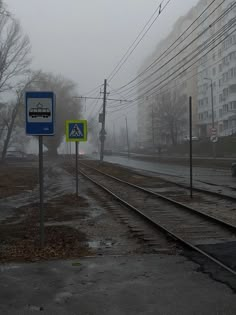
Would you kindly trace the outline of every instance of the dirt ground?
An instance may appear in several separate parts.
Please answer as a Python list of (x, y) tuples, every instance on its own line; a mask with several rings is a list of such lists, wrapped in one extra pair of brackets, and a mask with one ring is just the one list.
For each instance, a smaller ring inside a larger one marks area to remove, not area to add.
[(9, 196), (14, 195), (27, 190), (31, 190), (37, 185), (38, 181), (38, 171), (35, 167), (31, 167), (22, 165), (20, 167), (9, 164), (0, 164), (0, 198), (8, 197)]
[[(86, 206), (86, 201), (82, 198), (75, 198), (74, 196), (67, 195), (48, 203), (44, 204), (45, 216), (45, 244), (44, 248), (40, 249), (39, 205), (35, 204), (18, 208), (15, 212), (15, 215), (5, 220), (0, 223), (0, 262), (15, 261), (34, 261), (61, 258), (73, 258), (91, 254), (88, 249), (84, 244), (86, 237), (83, 233), (71, 227), (60, 224), (67, 220), (75, 219), (80, 214), (72, 213), (66, 213), (64, 210), (65, 205), (75, 205)], [(47, 225), (47, 223), (54, 221), (54, 225)]]
[[(0, 219), (0, 263), (13, 262), (31, 262), (55, 259), (72, 259), (84, 256), (93, 256), (106, 254), (110, 255), (151, 253), (152, 251), (144, 242), (133, 235), (128, 226), (121, 222), (112, 211), (114, 207), (114, 201), (109, 199), (105, 193), (97, 192), (94, 188), (93, 184), (89, 184), (86, 180), (80, 177), (80, 193), (78, 198), (73, 192), (60, 193), (59, 196), (50, 199), (44, 203), (45, 239), (45, 245), (42, 249), (40, 246), (40, 220), (39, 203), (30, 201), (26, 204), (16, 206), (8, 217)], [(10, 176), (4, 176), (4, 171), (1, 175), (3, 190), (0, 197), (0, 210), (4, 211), (4, 206), (15, 204), (18, 197), (30, 188), (32, 191), (31, 195), (38, 196), (37, 175), (37, 167), (7, 167), (3, 170)], [(54, 174), (58, 175), (58, 165), (56, 170), (51, 166), (48, 172), (49, 180), (62, 181)], [(65, 173), (65, 182), (73, 182), (74, 178), (72, 174)], [(161, 247), (168, 248), (168, 243), (164, 241)], [(51, 187), (52, 191), (56, 188)], [(8, 199), (4, 199), (7, 195)]]

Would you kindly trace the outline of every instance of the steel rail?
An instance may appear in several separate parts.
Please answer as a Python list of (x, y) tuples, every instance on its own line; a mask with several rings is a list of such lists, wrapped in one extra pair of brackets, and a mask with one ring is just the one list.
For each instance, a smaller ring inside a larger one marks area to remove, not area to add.
[(82, 162), (79, 163), (89, 168), (94, 170), (103, 175), (130, 186), (139, 190), (150, 194), (170, 203), (171, 204), (183, 209), (184, 208), (185, 210), (190, 211), (199, 216), (201, 216), (210, 221), (213, 221), (223, 226), (236, 232), (236, 226), (233, 225), (223, 220), (213, 216), (205, 213), (199, 210), (197, 210), (191, 207), (160, 194), (153, 191), (137, 185), (128, 182), (101, 171)]
[[(119, 202), (137, 214), (141, 217), (147, 222), (156, 228), (162, 231), (173, 239), (178, 241), (183, 245), (199, 253), (205, 257), (212, 261), (216, 264), (229, 272), (235, 276), (236, 276), (236, 271), (219, 260), (213, 256), (202, 250), (196, 246), (185, 240), (181, 237), (170, 231), (162, 225), (153, 221), (150, 217), (145, 214), (138, 209), (115, 194), (110, 190), (90, 177), (90, 176), (81, 170), (78, 171), (84, 176), (84, 177), (88, 179), (96, 185), (111, 195)], [(86, 166), (90, 168), (90, 167), (86, 165)]]
[[(196, 191), (200, 192), (207, 193), (210, 195), (217, 196), (236, 202), (236, 197), (234, 197), (230, 195), (220, 193), (205, 189), (201, 188), (193, 187), (193, 190)], [(173, 175), (175, 174), (166, 173), (158, 171), (152, 171), (136, 168), (134, 169), (136, 169), (147, 172), (157, 174), (161, 174), (159, 175), (174, 177), (182, 179), (186, 179), (187, 177), (188, 176)], [(179, 187), (180, 187), (188, 189), (190, 187), (185, 184), (177, 183), (173, 181), (166, 179), (162, 178), (162, 180), (168, 183), (172, 183)], [(204, 182), (200, 180), (195, 180), (195, 181), (209, 185), (213, 185), (210, 183)], [(234, 188), (230, 187), (228, 188), (232, 189)], [(126, 167), (127, 166), (121, 165), (124, 167)], [(107, 162), (105, 163), (109, 163), (111, 162)], [(227, 188), (226, 185), (225, 187)], [(218, 187), (220, 187), (219, 185)]]
[[(201, 188), (195, 187), (193, 187), (193, 190), (199, 192), (205, 193), (211, 195), (221, 197), (236, 202), (236, 197), (234, 197), (230, 195), (224, 194)], [(185, 188), (186, 189), (190, 189), (188, 188), (190, 187), (185, 184), (177, 183), (173, 181), (167, 179), (161, 178), (165, 182), (174, 184), (179, 187)], [(149, 172), (166, 176), (176, 177), (182, 179), (186, 179), (186, 177), (175, 175), (170, 174), (161, 172), (159, 172), (147, 171)], [(208, 185), (212, 185), (212, 184), (205, 182), (200, 181), (202, 180), (195, 180), (198, 182), (203, 183)], [(232, 189), (231, 187), (228, 188)], [(226, 185), (225, 187), (227, 188)], [(220, 187), (219, 185), (218, 187)]]

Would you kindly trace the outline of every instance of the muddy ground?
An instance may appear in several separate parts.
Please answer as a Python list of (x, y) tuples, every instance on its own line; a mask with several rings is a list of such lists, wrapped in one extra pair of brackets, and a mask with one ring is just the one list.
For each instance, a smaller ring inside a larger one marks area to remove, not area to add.
[(38, 181), (38, 172), (37, 168), (33, 167), (29, 167), (28, 165), (18, 165), (0, 164), (0, 198), (2, 198), (17, 194), (24, 192), (28, 190), (32, 190), (37, 185)]
[[(55, 259), (71, 259), (86, 256), (136, 254), (151, 253), (152, 249), (141, 239), (135, 237), (130, 229), (113, 213), (114, 203), (105, 193), (95, 189), (93, 185), (81, 178), (79, 182), (80, 187), (79, 198), (74, 195), (74, 176), (61, 168), (62, 165), (49, 165), (45, 170), (45, 184), (47, 197), (44, 204), (45, 222), (45, 246), (40, 248), (40, 217), (38, 197), (38, 174), (37, 167), (5, 165), (0, 176), (2, 188), (0, 202), (0, 262), (25, 262)], [(14, 207), (8, 215), (1, 217), (6, 207)], [(164, 239), (159, 246), (164, 249), (170, 245)], [(56, 186), (58, 181), (61, 186)], [(68, 182), (72, 184), (68, 188)], [(169, 246), (172, 252), (173, 247)]]
[[(0, 176), (2, 187), (0, 202), (0, 263), (1, 285), (0, 314), (26, 314), (41, 311), (45, 314), (109, 314), (126, 315), (143, 314), (168, 314), (173, 315), (204, 314), (208, 315), (219, 314), (235, 314), (236, 307), (235, 296), (224, 280), (215, 281), (211, 279), (211, 264), (203, 271), (199, 266), (180, 254), (184, 254), (173, 242), (168, 240), (160, 233), (155, 241), (157, 248), (152, 246), (139, 236), (139, 229), (132, 229), (127, 222), (126, 209), (120, 206), (104, 192), (79, 176), (79, 198), (75, 197), (75, 185), (73, 167), (68, 171), (64, 162), (56, 162), (45, 165), (45, 247), (40, 249), (39, 232), (39, 213), (37, 175), (37, 166), (27, 165), (5, 167)], [(131, 178), (138, 184), (142, 179), (139, 174), (129, 173), (124, 168), (123, 175)]]

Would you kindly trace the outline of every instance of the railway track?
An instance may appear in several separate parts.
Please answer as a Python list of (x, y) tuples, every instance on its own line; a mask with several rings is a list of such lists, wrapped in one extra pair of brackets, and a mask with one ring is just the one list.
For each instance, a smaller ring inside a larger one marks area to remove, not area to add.
[[(216, 196), (220, 196), (229, 200), (236, 201), (236, 197), (235, 197), (230, 194), (220, 193), (222, 192), (217, 191), (209, 190), (201, 188), (194, 186), (192, 191), (206, 193), (210, 195)], [(166, 182), (168, 182), (176, 185), (177, 186), (187, 189), (191, 189), (190, 188), (187, 184), (181, 183), (167, 179), (162, 179)], [(155, 172), (155, 174), (172, 177), (174, 178), (185, 179), (186, 177), (176, 175), (172, 175), (167, 173)], [(197, 182), (200, 183), (205, 184), (209, 186), (214, 186), (218, 187), (219, 191), (221, 186), (219, 186), (216, 184), (214, 184), (204, 181), (198, 179)], [(236, 190), (232, 187), (226, 187), (226, 188), (231, 190), (232, 192), (232, 193)]]
[[(195, 184), (193, 188), (193, 191), (200, 192), (207, 192), (212, 195), (218, 195), (220, 194), (226, 198), (230, 200), (236, 200), (236, 199), (233, 195), (235, 194), (235, 187), (227, 185), (227, 186), (218, 185), (215, 181), (215, 183), (210, 182), (206, 180), (203, 180), (194, 176), (194, 180)], [(175, 174), (168, 172), (158, 171), (154, 171), (142, 169), (139, 170), (144, 171), (157, 175), (164, 176), (163, 180), (167, 182), (173, 183), (178, 186), (184, 188), (189, 189), (189, 185), (185, 183), (189, 181), (189, 176)], [(197, 185), (202, 185), (202, 184), (212, 188), (207, 190), (196, 186)], [(224, 193), (224, 194), (219, 192), (222, 188), (227, 189), (229, 193)], [(177, 182), (176, 179), (181, 180), (179, 181), (184, 181), (184, 183)], [(227, 175), (231, 177), (231, 173), (228, 172)], [(173, 177), (173, 180), (169, 179)], [(217, 173), (216, 176), (218, 176)]]
[(189, 188), (185, 185), (157, 176), (152, 173), (147, 173), (108, 163), (105, 163), (98, 165), (91, 161), (86, 161), (86, 165), (94, 165), (102, 171), (104, 171), (119, 178), (146, 188), (160, 194), (198, 209), (200, 208), (203, 212), (212, 216), (216, 216), (217, 218), (235, 226), (236, 226), (236, 200), (235, 196), (224, 194), (221, 192), (214, 192), (201, 188), (202, 189), (195, 188), (193, 198), (189, 198), (190, 194)]
[(206, 257), (232, 274), (236, 276), (236, 266), (235, 262), (236, 254), (236, 226), (233, 225), (196, 209), (189, 207), (182, 203), (150, 190), (130, 183), (91, 167), (80, 161), (80, 173), (107, 192), (112, 195), (115, 199), (133, 211), (154, 227), (163, 231), (186, 246)]

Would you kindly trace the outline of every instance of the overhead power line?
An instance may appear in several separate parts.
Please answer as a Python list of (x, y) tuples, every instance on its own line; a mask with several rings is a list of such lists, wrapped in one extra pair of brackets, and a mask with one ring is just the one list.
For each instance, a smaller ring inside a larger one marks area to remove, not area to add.
[[(166, 93), (170, 90), (172, 89), (176, 89), (177, 87), (182, 85), (183, 83), (196, 76), (203, 72), (206, 69), (210, 68), (215, 65), (219, 63), (219, 61), (221, 61), (225, 58), (221, 58), (223, 59), (219, 60), (193, 75), (180, 82), (180, 83), (176, 85), (176, 84), (172, 87), (170, 87), (167, 89), (163, 91), (163, 88), (169, 85), (169, 83), (174, 81), (175, 82), (177, 81), (178, 77), (182, 75), (182, 72), (177, 75), (173, 78), (169, 78), (170, 80), (160, 87), (158, 91), (156, 90), (151, 94), (147, 95), (148, 98), (154, 94), (156, 95), (154, 96), (159, 96)], [(122, 108), (112, 111), (108, 112), (108, 114), (112, 114), (119, 111), (129, 108), (133, 105), (137, 105), (139, 101), (143, 99), (143, 96), (142, 98), (138, 98), (133, 101), (135, 103), (130, 105), (129, 104), (126, 108)], [(233, 34), (236, 30), (236, 27), (232, 32), (228, 33), (228, 35), (219, 43), (214, 47), (215, 48), (210, 50), (213, 51), (217, 48), (217, 46), (220, 44), (226, 39)], [(192, 71), (193, 70), (189, 71), (184, 70), (185, 74), (192, 72)], [(141, 105), (145, 103), (144, 99), (140, 104), (138, 105)], [(196, 64), (202, 57), (195, 62), (193, 63)], [(193, 66), (191, 65), (192, 66), (188, 68), (190, 68)], [(207, 62), (206, 60), (205, 64)], [(199, 66), (195, 67), (198, 68), (198, 67)], [(209, 53), (208, 51), (207, 54)]]
[[(232, 25), (223, 32), (225, 33), (220, 34), (217, 39), (214, 40), (214, 42), (222, 38), (220, 41), (211, 48), (204, 54), (202, 55), (197, 59), (190, 65), (179, 73), (178, 75), (180, 75), (184, 74), (184, 72), (190, 68), (204, 57), (216, 47), (222, 43), (226, 38), (234, 32), (235, 32), (235, 28), (231, 33), (227, 33), (236, 25), (235, 23)], [(166, 81), (166, 80), (170, 78), (185, 66), (193, 60), (200, 54), (198, 53), (196, 53), (194, 57), (189, 60), (185, 65), (181, 65), (178, 69), (171, 73), (168, 77), (164, 79), (160, 82), (143, 93), (139, 98), (147, 94), (162, 83)], [(225, 38), (224, 35), (227, 35)], [(208, 47), (211, 46), (211, 45), (208, 45)], [(204, 51), (203, 49), (202, 53)], [(236, 19), (235, 20), (236, 22)], [(213, 42), (211, 43), (212, 44)]]
[[(135, 81), (141, 76), (151, 69), (158, 63), (160, 62), (172, 52), (182, 43), (199, 27), (201, 26), (200, 24), (194, 29), (183, 39), (171, 50), (170, 50), (183, 36), (203, 15), (213, 4), (216, 0), (213, 0), (201, 13), (182, 33), (181, 34), (163, 53), (159, 56), (146, 68), (134, 78), (130, 81), (124, 85), (116, 89), (116, 91), (122, 90), (123, 89)], [(202, 22), (201, 20), (201, 24), (205, 22), (218, 8), (219, 6), (223, 4), (226, 0), (224, 0), (205, 18)]]
[[(222, 19), (229, 13), (230, 13), (232, 9), (236, 6), (235, 2), (232, 6), (227, 9), (218, 17), (210, 24), (199, 34), (189, 43), (172, 57), (150, 74), (144, 79), (140, 81), (133, 86), (126, 89), (125, 91), (129, 91), (133, 90), (157, 73), (159, 71), (165, 67), (184, 52), (186, 49), (190, 47), (206, 33), (216, 24)], [(185, 58), (189, 58), (196, 50), (203, 49), (201, 48), (205, 46), (203, 45), (209, 45), (209, 40), (213, 37), (211, 36), (210, 38), (206, 40), (203, 44), (200, 45), (186, 56), (185, 57)], [(173, 66), (176, 67), (177, 65), (182, 63), (182, 61), (181, 61)], [(148, 85), (153, 82), (148, 81)], [(212, 36), (216, 36), (217, 35), (217, 31), (216, 33)], [(219, 32), (223, 30), (223, 27), (222, 29), (218, 31)], [(163, 77), (163, 75), (160, 76)]]
[[(156, 21), (157, 19), (164, 10), (171, 0), (163, 0), (161, 2), (155, 10), (151, 17), (149, 19), (136, 38), (129, 47), (126, 52), (115, 67), (114, 68), (108, 77), (108, 80), (111, 81), (119, 71), (124, 64), (128, 59), (139, 44), (143, 39), (147, 33)], [(163, 6), (163, 3), (166, 1), (168, 2)]]
[(95, 94), (92, 92), (96, 92), (98, 89), (99, 91), (102, 86), (102, 85), (103, 84), (99, 85), (96, 87), (92, 89), (85, 93), (83, 94), (86, 95), (91, 95), (92, 93)]
[[(190, 58), (194, 53), (196, 57), (205, 50), (216, 41), (218, 40), (219, 36), (221, 37), (224, 33), (225, 29), (230, 26), (230, 22), (225, 25), (204, 42), (186, 56), (185, 55), (185, 59)], [(191, 45), (189, 44), (174, 56), (157, 69), (150, 75), (147, 77), (149, 78), (155, 74), (166, 66), (178, 56), (186, 49), (186, 47), (190, 47)], [(188, 60), (187, 60), (184, 65), (182, 60), (181, 60), (177, 63), (170, 69), (170, 68), (159, 76), (158, 79), (160, 79), (170, 72), (168, 71), (175, 69), (179, 64), (182, 68), (183, 67), (188, 63), (193, 60), (194, 56), (192, 58)], [(144, 79), (141, 83), (137, 83), (134, 87), (131, 87), (125, 91), (128, 91), (129, 89), (129, 93), (124, 96), (127, 98), (132, 98), (137, 93), (130, 94), (131, 91), (142, 83), (144, 82)], [(151, 81), (147, 81), (147, 84), (140, 89), (143, 90), (146, 88), (149, 88), (151, 84), (155, 83), (157, 79), (156, 78)], [(200, 35), (204, 35), (211, 27), (210, 24)], [(223, 18), (226, 14), (226, 12), (224, 12), (221, 16), (217, 18), (217, 22), (218, 21)], [(235, 6), (236, 8), (236, 3), (234, 3), (232, 8), (231, 6), (230, 9), (231, 11)], [(227, 14), (230, 12), (228, 8), (227, 10)], [(216, 19), (211, 25), (215, 24)], [(196, 38), (191, 42), (195, 42)], [(200, 39), (198, 34), (197, 39)]]
[[(155, 85), (158, 80), (160, 81), (163, 78), (162, 82), (166, 80), (166, 76), (169, 77), (173, 74), (178, 73), (176, 72), (180, 71), (196, 58), (200, 56), (201, 54), (200, 60), (205, 55), (201, 55), (203, 53), (209, 48), (222, 38), (222, 42), (225, 39), (223, 38), (227, 31), (231, 29), (231, 27), (227, 27), (227, 28), (224, 27), (225, 30), (221, 30), (215, 37), (210, 39), (204, 43), (204, 47), (203, 45), (200, 50), (195, 50), (188, 56), (192, 58), (190, 58), (184, 63), (183, 64), (182, 60), (175, 64), (171, 69), (167, 69), (164, 73), (160, 74), (157, 79), (153, 79), (153, 80), (149, 82), (138, 91), (144, 94), (148, 93), (149, 89), (150, 91), (150, 85), (151, 87), (154, 83)], [(128, 97), (135, 97), (136, 93), (137, 92), (132, 92), (134, 93), (128, 94)], [(172, 70), (171, 75), (169, 75), (169, 74)], [(234, 23), (233, 27), (236, 24)], [(184, 69), (183, 72), (185, 71)]]

